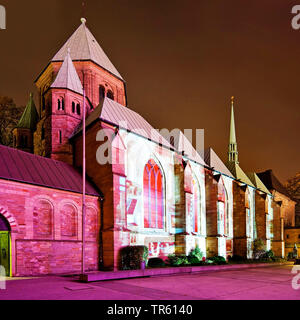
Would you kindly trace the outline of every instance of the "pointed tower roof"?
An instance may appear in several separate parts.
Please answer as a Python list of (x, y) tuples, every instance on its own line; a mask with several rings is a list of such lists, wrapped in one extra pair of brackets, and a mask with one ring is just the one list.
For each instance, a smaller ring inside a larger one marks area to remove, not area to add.
[(51, 88), (62, 88), (71, 90), (82, 95), (83, 95), (83, 87), (73, 63), (70, 56), (70, 50), (67, 50), (67, 54), (66, 55), (63, 63), (59, 71), (55, 80), (51, 86)]
[(236, 136), (235, 124), (234, 109), (234, 97), (232, 97), (231, 100), (231, 116), (230, 133), (230, 139), (229, 143), (233, 144), (237, 143)]
[(21, 128), (35, 130), (39, 117), (33, 98), (33, 94), (31, 93), (30, 92), (30, 97), (25, 109), (18, 124), (17, 123), (17, 128)]
[(53, 62), (58, 61), (63, 61), (66, 55), (68, 47), (70, 49), (70, 54), (73, 61), (91, 60), (92, 61), (120, 79), (124, 81), (120, 74), (111, 62), (95, 38), (90, 31), (86, 26), (86, 19), (82, 18), (81, 20), (82, 24), (78, 28), (62, 47), (56, 54), (51, 61)]
[(224, 174), (232, 178), (234, 178), (230, 171), (229, 170), (219, 157), (212, 148), (209, 148), (205, 150), (205, 161), (208, 166), (215, 169), (217, 171), (222, 174)]
[(268, 194), (272, 194), (271, 193), (264, 184), (259, 178), (256, 173), (252, 172), (247, 174), (249, 178), (256, 188)]

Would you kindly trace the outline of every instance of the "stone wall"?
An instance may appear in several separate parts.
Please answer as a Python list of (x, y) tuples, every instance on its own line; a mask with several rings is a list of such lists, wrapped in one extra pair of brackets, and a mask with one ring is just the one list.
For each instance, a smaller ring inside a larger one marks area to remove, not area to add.
[[(80, 194), (3, 180), (0, 180), (0, 214), (10, 217), (8, 220), (12, 228), (11, 237), (11, 266), (13, 276), (33, 275), (59, 273), (75, 273), (80, 271), (79, 267), (81, 263), (82, 227), (81, 201), (82, 197)], [(99, 262), (99, 247), (100, 209), (99, 199), (96, 197), (87, 196), (86, 231), (85, 229), (87, 244), (86, 258), (87, 270), (97, 270)]]

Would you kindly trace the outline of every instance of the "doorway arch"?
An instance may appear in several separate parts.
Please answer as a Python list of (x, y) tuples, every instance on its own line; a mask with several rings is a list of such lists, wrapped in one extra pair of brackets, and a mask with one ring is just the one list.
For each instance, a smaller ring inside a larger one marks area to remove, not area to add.
[(6, 275), (7, 276), (11, 275), (10, 274), (11, 258), (10, 260), (11, 253), (10, 246), (11, 228), (9, 223), (7, 219), (1, 214), (0, 215), (0, 266), (4, 267)]

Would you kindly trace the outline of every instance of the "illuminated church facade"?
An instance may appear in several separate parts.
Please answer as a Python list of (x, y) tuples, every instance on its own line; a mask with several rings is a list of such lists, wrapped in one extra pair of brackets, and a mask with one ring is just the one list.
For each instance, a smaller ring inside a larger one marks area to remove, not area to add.
[[(14, 148), (0, 147), (0, 229), (1, 243), (6, 253), (1, 262), (6, 267), (7, 273), (13, 276), (80, 272), (83, 237), (82, 226), (82, 150), (83, 146), (82, 125), (83, 114), (86, 114), (86, 138), (87, 208), (85, 222), (86, 245), (85, 249), (86, 271), (120, 269), (120, 249), (130, 245), (146, 245), (149, 249), (149, 257), (166, 257), (172, 253), (188, 255), (197, 245), (206, 257), (218, 255), (225, 257), (236, 255), (253, 258), (253, 241), (258, 238), (264, 240), (267, 250), (273, 250), (276, 256), (284, 257), (284, 244), (283, 231), (284, 211), (255, 173), (244, 173), (239, 164), (235, 132), (233, 100), (228, 163), (224, 164), (211, 147), (199, 155), (185, 135), (178, 130), (170, 137), (156, 130), (141, 116), (127, 106), (126, 85), (122, 77), (110, 61), (82, 19), (82, 23), (36, 79), (39, 103), (36, 109), (32, 94), (20, 122), (13, 132)], [(87, 99), (83, 110), (84, 94)]]

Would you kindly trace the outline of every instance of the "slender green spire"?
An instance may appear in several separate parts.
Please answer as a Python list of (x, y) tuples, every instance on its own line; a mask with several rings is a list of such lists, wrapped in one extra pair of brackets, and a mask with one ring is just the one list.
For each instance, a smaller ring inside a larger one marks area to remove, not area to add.
[(234, 97), (232, 97), (231, 100), (231, 119), (230, 130), (229, 149), (228, 153), (229, 157), (229, 162), (239, 164), (238, 157), (237, 144), (235, 127), (234, 108)]
[(36, 129), (36, 126), (39, 118), (38, 113), (33, 99), (33, 95), (34, 94), (30, 93), (30, 97), (26, 107), (20, 120), (17, 126), (17, 128), (20, 128), (29, 129), (33, 131)]

